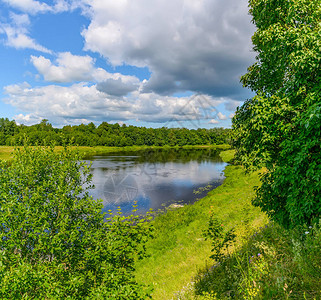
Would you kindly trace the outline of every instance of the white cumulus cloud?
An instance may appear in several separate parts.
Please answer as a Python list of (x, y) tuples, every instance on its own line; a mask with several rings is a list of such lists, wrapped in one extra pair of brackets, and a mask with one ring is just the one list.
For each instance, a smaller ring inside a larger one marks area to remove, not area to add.
[(39, 44), (33, 39), (29, 35), (28, 28), (30, 24), (29, 16), (25, 14), (21, 15), (11, 13), (10, 18), (11, 16), (11, 24), (0, 23), (0, 29), (1, 27), (0, 33), (6, 35), (6, 39), (5, 44), (8, 46), (13, 47), (17, 49), (33, 49), (41, 52), (48, 53), (52, 54), (52, 51), (43, 46)]
[(207, 123), (212, 124), (218, 124), (219, 122), (219, 121), (215, 119), (212, 119)]
[(43, 75), (46, 81), (59, 82), (82, 81), (88, 81), (92, 80), (92, 75), (94, 68), (94, 60), (89, 56), (80, 56), (72, 55), (69, 51), (64, 53), (60, 53), (56, 61), (57, 65), (53, 64), (50, 60), (42, 56), (31, 56), (31, 61), (40, 74)]
[(7, 95), (5, 102), (12, 105), (26, 113), (15, 116), (15, 119), (20, 123), (33, 124), (44, 118), (49, 119), (53, 124), (57, 125), (87, 123), (92, 121), (97, 123), (104, 121), (127, 121), (139, 119), (144, 122), (160, 122), (165, 123), (185, 121), (190, 122), (192, 127), (198, 126), (202, 120), (214, 124), (211, 120), (217, 117), (216, 107), (228, 100), (221, 98), (217, 99), (207, 95), (194, 95), (187, 97), (161, 96), (154, 93), (142, 93), (139, 88), (125, 96), (111, 95), (98, 90), (96, 84), (89, 85), (84, 83), (80, 83), (74, 84), (68, 87), (55, 85), (50, 85), (42, 87), (31, 87), (27, 82), (19, 85), (10, 85), (5, 87), (5, 92)]
[(31, 56), (31, 61), (34, 66), (46, 81), (58, 83), (86, 82), (86, 86), (91, 82), (98, 83), (96, 87), (98, 91), (109, 95), (118, 97), (125, 96), (129, 93), (139, 89), (144, 83), (139, 81), (138, 77), (127, 75), (123, 75), (119, 73), (110, 73), (103, 69), (95, 67), (95, 60), (91, 57), (87, 55), (83, 56), (74, 55), (69, 52), (58, 53), (57, 59), (53, 62), (49, 59), (42, 56)]
[(221, 112), (218, 112), (217, 117), (218, 115), (219, 120), (226, 120), (227, 118), (228, 117)]

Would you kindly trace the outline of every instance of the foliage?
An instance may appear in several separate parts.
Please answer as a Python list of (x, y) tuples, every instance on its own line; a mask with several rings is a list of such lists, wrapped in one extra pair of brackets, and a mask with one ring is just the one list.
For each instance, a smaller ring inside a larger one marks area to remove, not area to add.
[[(261, 289), (261, 285), (265, 284), (263, 278), (267, 275), (269, 271), (269, 267), (264, 257), (260, 252), (256, 256), (252, 255), (249, 259), (247, 255), (244, 260), (236, 255), (237, 265), (241, 272), (241, 276), (242, 280), (240, 282), (238, 287), (239, 291), (238, 291), (241, 296), (245, 299), (254, 299), (258, 297)], [(247, 263), (244, 267), (244, 262), (245, 260)]]
[(208, 228), (204, 231), (204, 235), (207, 240), (207, 238), (211, 239), (212, 251), (211, 249), (212, 254), (210, 257), (218, 262), (222, 259), (228, 250), (230, 245), (234, 242), (236, 236), (234, 232), (234, 228), (228, 230), (224, 230), (224, 226), (220, 220), (211, 213), (209, 221)]
[(293, 118), (291, 110), (286, 99), (282, 99), (273, 96), (268, 98), (261, 96), (257, 96), (244, 102), (242, 106), (237, 109), (235, 117), (233, 120), (234, 140), (233, 144), (236, 149), (236, 160), (242, 163), (248, 170), (255, 170), (263, 166), (272, 167), (280, 151), (280, 144), (284, 139), (285, 132), (290, 130), (293, 125)]
[(189, 130), (185, 128), (149, 128), (114, 124), (110, 124), (103, 122), (97, 127), (92, 123), (72, 126), (68, 125), (60, 129), (54, 127), (45, 119), (38, 124), (29, 126), (21, 125), (16, 125), (16, 123), (7, 119), (0, 118), (0, 145), (22, 145), (27, 135), (31, 145), (47, 145), (53, 142), (57, 145), (72, 144), (80, 146), (110, 146), (115, 147), (134, 146), (132, 145), (140, 146), (144, 145), (149, 146), (162, 146), (166, 145), (173, 146), (196, 145), (214, 145), (230, 143), (230, 129), (218, 128), (206, 129), (202, 128)]
[(0, 160), (0, 299), (20, 299), (24, 298), (41, 299), (53, 298), (88, 299), (138, 299), (147, 297), (150, 291), (136, 282), (133, 274), (135, 261), (145, 255), (145, 244), (151, 233), (151, 227), (147, 226), (146, 219), (132, 216), (124, 217), (120, 214), (106, 219), (102, 213), (102, 202), (93, 200), (88, 194), (87, 190), (90, 186), (91, 177), (88, 165), (79, 162), (77, 153), (67, 148), (59, 152), (54, 151), (54, 147), (24, 147), (24, 150), (16, 149), (13, 160), (9, 163)]
[(321, 173), (320, 166), (320, 144), (321, 74), (320, 70), (321, 54), (321, 6), (320, 0), (293, 0), (289, 1), (267, 0), (250, 0), (250, 12), (257, 30), (252, 39), (256, 53), (256, 63), (249, 68), (247, 74), (243, 76), (241, 80), (245, 86), (251, 88), (257, 95), (251, 99), (246, 101), (243, 106), (238, 109), (233, 120), (233, 127), (235, 131), (234, 144), (237, 150), (237, 159), (249, 169), (267, 166), (267, 171), (262, 176), (262, 185), (257, 191), (257, 197), (253, 204), (260, 206), (270, 217), (286, 227), (294, 227), (300, 224), (311, 224), (317, 221), (321, 214), (320, 203)]
[(312, 105), (308, 111), (302, 114), (300, 127), (299, 127), (295, 136), (290, 136), (281, 143), (282, 150), (276, 160), (276, 165), (267, 173), (262, 177), (262, 186), (258, 191), (254, 204), (258, 205), (268, 212), (270, 216), (282, 224), (288, 227), (298, 224), (311, 224), (319, 221), (321, 213), (321, 143), (321, 106), (317, 105)]

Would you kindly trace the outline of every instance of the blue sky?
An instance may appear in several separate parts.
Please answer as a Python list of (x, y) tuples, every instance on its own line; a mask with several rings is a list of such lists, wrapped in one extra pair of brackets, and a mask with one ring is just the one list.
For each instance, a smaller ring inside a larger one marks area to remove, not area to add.
[(66, 0), (46, 1), (24, 0), (0, 0), (0, 117), (15, 119), (17, 123), (31, 125), (46, 119), (55, 126), (60, 127), (69, 124), (115, 122), (151, 127), (176, 127), (181, 126), (192, 128), (230, 127), (232, 117), (237, 106), (252, 95), (240, 85), (239, 78), (254, 61), (250, 38), (254, 31), (250, 18), (246, 0), (152, 0)]

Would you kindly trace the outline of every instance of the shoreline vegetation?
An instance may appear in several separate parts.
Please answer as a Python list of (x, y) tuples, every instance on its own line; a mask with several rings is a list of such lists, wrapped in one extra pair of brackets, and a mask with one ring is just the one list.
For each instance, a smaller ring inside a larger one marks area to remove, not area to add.
[(148, 223), (148, 216), (122, 216), (120, 211), (117, 215), (105, 217), (102, 213), (103, 203), (99, 200), (94, 200), (87, 191), (91, 181), (90, 166), (82, 161), (78, 153), (69, 147), (58, 152), (52, 147), (39, 147), (33, 148), (26, 146), (22, 149), (16, 149), (10, 161), (0, 160), (0, 295), (2, 299), (145, 299), (150, 293), (146, 288), (133, 280), (134, 261), (145, 256), (145, 242), (150, 236), (151, 229)]
[[(226, 150), (232, 147), (228, 144), (221, 144), (217, 145), (197, 145), (175, 146), (167, 146), (169, 145), (161, 146), (128, 146), (120, 147), (98, 146), (71, 146), (72, 149), (77, 149), (82, 157), (88, 157), (96, 155), (102, 155), (107, 154), (112, 152), (139, 151), (143, 150), (164, 149), (168, 149), (172, 148), (177, 149), (204, 149), (204, 148), (220, 150)], [(0, 146), (0, 159), (7, 160), (11, 158), (15, 147), (19, 148), (23, 148), (23, 146)], [(57, 151), (64, 149), (62, 146), (56, 146), (55, 149)]]

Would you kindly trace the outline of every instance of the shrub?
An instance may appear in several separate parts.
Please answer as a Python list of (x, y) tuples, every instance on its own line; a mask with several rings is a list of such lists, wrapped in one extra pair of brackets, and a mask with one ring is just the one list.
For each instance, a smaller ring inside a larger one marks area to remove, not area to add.
[(34, 299), (57, 298), (84, 299), (136, 299), (145, 298), (150, 294), (149, 290), (136, 282), (133, 276), (135, 260), (145, 255), (144, 245), (151, 233), (146, 219), (132, 216), (125, 217), (120, 214), (106, 218), (102, 213), (102, 203), (93, 199), (88, 193), (91, 179), (89, 166), (81, 162), (77, 153), (67, 148), (59, 152), (52, 147), (25, 147), (21, 150), (16, 148), (12, 162), (0, 162), (0, 299), (30, 298)]

